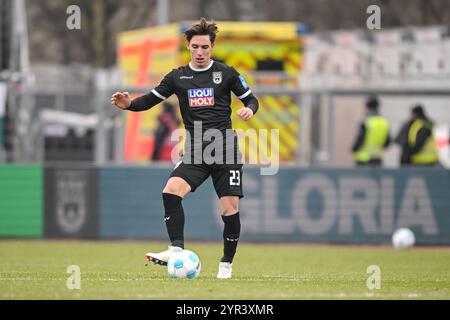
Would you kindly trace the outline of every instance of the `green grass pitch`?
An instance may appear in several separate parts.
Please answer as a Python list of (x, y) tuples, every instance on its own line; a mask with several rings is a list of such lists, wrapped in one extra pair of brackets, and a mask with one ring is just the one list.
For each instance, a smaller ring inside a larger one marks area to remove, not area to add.
[[(450, 249), (446, 247), (418, 247), (407, 250), (395, 250), (389, 247), (367, 246), (344, 246), (273, 244), (253, 244), (241, 243), (233, 267), (233, 280), (219, 280), (215, 278), (222, 247), (221, 243), (187, 243), (187, 248), (197, 253), (202, 262), (202, 271), (198, 279), (170, 279), (165, 268), (154, 264), (145, 267), (146, 261), (144, 257), (145, 252), (164, 250), (168, 244), (160, 242), (114, 241), (4, 240), (0, 240), (0, 299), (189, 299), (383, 299), (450, 299)], [(70, 275), (66, 272), (69, 265), (78, 265), (80, 269), (81, 289), (68, 290), (66, 283)], [(366, 283), (371, 274), (366, 271), (371, 264), (379, 266), (381, 274), (381, 288), (369, 290)]]

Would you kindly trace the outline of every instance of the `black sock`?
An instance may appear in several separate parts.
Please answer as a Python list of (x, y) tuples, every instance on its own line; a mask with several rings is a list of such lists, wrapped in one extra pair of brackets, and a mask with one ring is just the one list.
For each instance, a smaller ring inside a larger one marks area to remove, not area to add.
[(224, 229), (223, 233), (224, 245), (224, 254), (220, 262), (227, 262), (231, 263), (233, 260), (235, 254), (239, 239), (241, 226), (240, 221), (239, 212), (229, 216), (222, 216), (222, 220), (224, 221)]
[(163, 200), (165, 211), (165, 216), (164, 218), (171, 243), (172, 246), (180, 247), (184, 249), (184, 226), (185, 220), (184, 213), (182, 205), (182, 198), (176, 195), (168, 193), (163, 193)]

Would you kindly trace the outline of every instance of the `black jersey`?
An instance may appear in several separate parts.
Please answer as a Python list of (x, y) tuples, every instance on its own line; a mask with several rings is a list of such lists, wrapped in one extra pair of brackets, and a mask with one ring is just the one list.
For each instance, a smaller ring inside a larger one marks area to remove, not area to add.
[[(183, 66), (173, 70), (164, 77), (160, 84), (150, 92), (158, 98), (164, 100), (173, 94), (177, 96), (179, 101), (181, 113), (185, 127), (189, 131), (193, 130), (195, 121), (201, 121), (203, 130), (212, 129), (225, 130), (231, 128), (231, 91), (240, 99), (244, 99), (252, 94), (251, 90), (245, 80), (234, 68), (220, 62), (212, 61), (207, 68), (199, 69), (194, 68), (190, 65)], [(129, 109), (135, 111), (141, 111), (136, 106), (135, 100)], [(250, 105), (249, 106), (255, 113), (257, 109)]]

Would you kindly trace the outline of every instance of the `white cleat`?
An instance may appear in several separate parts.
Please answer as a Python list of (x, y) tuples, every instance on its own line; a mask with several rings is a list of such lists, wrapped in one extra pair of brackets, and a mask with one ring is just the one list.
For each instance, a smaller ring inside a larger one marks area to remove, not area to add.
[(228, 279), (232, 278), (232, 263), (226, 262), (220, 262), (217, 276), (218, 279)]
[(146, 253), (146, 258), (149, 262), (153, 262), (154, 264), (158, 264), (163, 266), (167, 266), (170, 256), (173, 252), (182, 251), (183, 249), (179, 247), (174, 247), (169, 245), (168, 250), (163, 251), (158, 253), (154, 253), (150, 252)]

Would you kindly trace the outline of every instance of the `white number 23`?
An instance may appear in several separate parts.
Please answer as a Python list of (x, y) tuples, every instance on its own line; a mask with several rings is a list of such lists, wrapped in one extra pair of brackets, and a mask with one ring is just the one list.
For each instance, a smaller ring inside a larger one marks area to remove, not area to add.
[(230, 185), (233, 186), (239, 186), (240, 184), (240, 171), (238, 170), (230, 170)]

